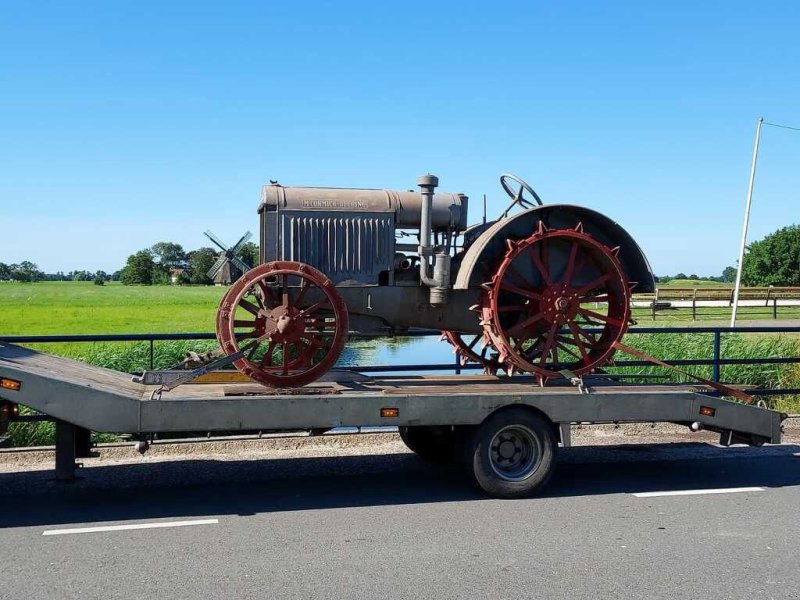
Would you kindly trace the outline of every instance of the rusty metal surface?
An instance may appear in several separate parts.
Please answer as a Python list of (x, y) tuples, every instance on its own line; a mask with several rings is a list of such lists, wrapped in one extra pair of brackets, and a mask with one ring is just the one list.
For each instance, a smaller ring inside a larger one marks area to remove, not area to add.
[(497, 258), (506, 252), (505, 239), (523, 239), (536, 230), (539, 220), (549, 228), (560, 229), (573, 228), (581, 222), (585, 231), (604, 245), (611, 247), (620, 246), (619, 258), (629, 280), (637, 283), (633, 292), (644, 293), (655, 291), (655, 282), (653, 272), (643, 252), (627, 231), (614, 221), (598, 212), (584, 207), (569, 205), (546, 205), (519, 213), (495, 223), (484, 231), (465, 253), (454, 284), (454, 289), (465, 289), (480, 285), (492, 278), (489, 270)]
[[(391, 213), (398, 228), (420, 226), (421, 198), (418, 193), (411, 191), (399, 191), (375, 189), (309, 187), (285, 187), (277, 184), (263, 185), (259, 212), (280, 211), (323, 212), (335, 217), (342, 213), (362, 212), (371, 213)], [(467, 223), (468, 197), (462, 194), (436, 193), (433, 200), (432, 223), (434, 229), (443, 228), (466, 229)]]

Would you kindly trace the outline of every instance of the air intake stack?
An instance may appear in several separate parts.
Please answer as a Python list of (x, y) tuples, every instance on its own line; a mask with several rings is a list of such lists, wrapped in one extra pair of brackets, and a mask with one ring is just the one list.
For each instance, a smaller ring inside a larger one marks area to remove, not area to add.
[(438, 178), (430, 174), (419, 177), (418, 182), (422, 199), (420, 225), (420, 244), (418, 249), (420, 258), (420, 276), (422, 283), (430, 288), (430, 305), (435, 306), (441, 306), (447, 303), (450, 284), (451, 257), (447, 252), (441, 251), (434, 256), (433, 277), (430, 276), (430, 260), (433, 255), (434, 249), (432, 245), (432, 227), (431, 223), (433, 206), (434, 191), (438, 184)]

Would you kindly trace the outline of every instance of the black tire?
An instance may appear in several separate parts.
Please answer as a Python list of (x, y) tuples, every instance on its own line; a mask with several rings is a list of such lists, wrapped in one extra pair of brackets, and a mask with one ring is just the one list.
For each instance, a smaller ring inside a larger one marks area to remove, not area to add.
[(467, 451), (472, 475), (478, 486), (491, 496), (510, 499), (528, 497), (540, 490), (547, 482), (554, 468), (557, 445), (553, 424), (538, 412), (524, 407), (513, 407), (500, 410), (489, 416), (476, 430)]
[(426, 461), (440, 463), (454, 461), (455, 437), (451, 427), (447, 426), (400, 426), (399, 431), (400, 437), (409, 449)]

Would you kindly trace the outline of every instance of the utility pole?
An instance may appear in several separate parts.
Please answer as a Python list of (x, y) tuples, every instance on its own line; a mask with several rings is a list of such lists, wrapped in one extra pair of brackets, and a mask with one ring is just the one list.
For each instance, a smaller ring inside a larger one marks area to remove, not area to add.
[(744, 253), (745, 249), (752, 197), (760, 139), (761, 131), (764, 120), (761, 116), (757, 122), (753, 153), (748, 188), (744, 218), (737, 270), (737, 274), (734, 291), (731, 321), (730, 326), (735, 327), (737, 310), (740, 288)]

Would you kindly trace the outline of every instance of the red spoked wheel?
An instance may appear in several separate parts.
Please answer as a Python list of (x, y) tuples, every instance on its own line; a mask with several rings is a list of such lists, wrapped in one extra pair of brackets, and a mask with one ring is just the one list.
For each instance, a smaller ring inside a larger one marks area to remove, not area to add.
[(442, 339), (448, 341), (454, 348), (454, 352), (459, 355), (460, 364), (478, 363), (482, 366), (485, 374), (494, 375), (500, 370), (505, 370), (504, 366), (497, 360), (497, 351), (485, 333), (475, 334), (463, 334), (455, 331), (445, 330), (442, 334)]
[(614, 344), (623, 337), (630, 319), (630, 288), (617, 255), (618, 249), (606, 247), (584, 231), (579, 223), (575, 229), (548, 230), (541, 221), (538, 230), (526, 239), (507, 242), (508, 249), (481, 297), (482, 321), (485, 331), (498, 350), (501, 362), (510, 362), (521, 370), (536, 374), (542, 383), (549, 378), (557, 377), (565, 369), (577, 375), (589, 372), (608, 361), (614, 353)]
[(270, 387), (293, 387), (305, 385), (316, 380), (333, 366), (341, 353), (348, 331), (348, 313), (345, 303), (331, 281), (321, 272), (308, 265), (296, 262), (278, 261), (261, 265), (247, 272), (233, 284), (221, 301), (217, 314), (216, 334), (223, 351), (228, 355), (242, 351), (245, 355), (233, 363), (237, 369), (252, 379)]

